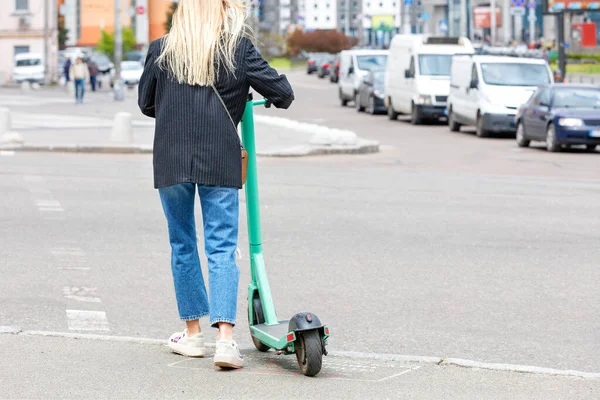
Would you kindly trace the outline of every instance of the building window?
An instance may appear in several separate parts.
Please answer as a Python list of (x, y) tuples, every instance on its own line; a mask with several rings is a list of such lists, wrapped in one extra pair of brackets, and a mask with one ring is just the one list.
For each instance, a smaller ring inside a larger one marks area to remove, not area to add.
[(29, 9), (29, 7), (28, 0), (15, 0), (15, 10), (18, 11), (28, 11)]
[(28, 46), (14, 46), (14, 56), (17, 56), (18, 54), (29, 53), (30, 51), (30, 47)]

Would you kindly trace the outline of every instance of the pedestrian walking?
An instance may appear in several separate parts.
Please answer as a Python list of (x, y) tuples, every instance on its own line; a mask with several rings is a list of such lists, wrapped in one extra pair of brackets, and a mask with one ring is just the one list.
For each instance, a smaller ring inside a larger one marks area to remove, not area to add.
[(92, 92), (96, 92), (97, 82), (97, 78), (99, 71), (97, 64), (93, 61), (89, 59), (88, 63), (88, 67), (90, 79), (90, 84)]
[(72, 65), (70, 69), (70, 74), (74, 81), (75, 85), (75, 95), (77, 104), (82, 104), (83, 102), (85, 91), (85, 84), (89, 81), (90, 77), (89, 70), (87, 65), (80, 56), (78, 57), (75, 64)]
[[(238, 239), (238, 191), (242, 186), (242, 167), (241, 144), (236, 127), (242, 118), (250, 86), (279, 108), (288, 108), (295, 97), (286, 76), (277, 74), (259, 54), (249, 37), (246, 22), (247, 7), (243, 0), (180, 0), (169, 34), (151, 44), (139, 86), (138, 100), (141, 111), (147, 116), (156, 118), (154, 144), (154, 185), (158, 190), (167, 223), (172, 252), (171, 267), (180, 319), (186, 322), (186, 329), (171, 336), (168, 343), (172, 350), (183, 355), (202, 357), (205, 353), (204, 340), (198, 319), (210, 316), (210, 325), (218, 330), (214, 361), (220, 367), (241, 368), (243, 360), (232, 334), (236, 322), (239, 273), (235, 258)], [(200, 266), (197, 243), (194, 209), (196, 192), (202, 208), (205, 252), (208, 260), (209, 299)]]
[(70, 71), (72, 64), (71, 60), (68, 56), (65, 62), (63, 69), (64, 71), (65, 79), (67, 83), (70, 82)]

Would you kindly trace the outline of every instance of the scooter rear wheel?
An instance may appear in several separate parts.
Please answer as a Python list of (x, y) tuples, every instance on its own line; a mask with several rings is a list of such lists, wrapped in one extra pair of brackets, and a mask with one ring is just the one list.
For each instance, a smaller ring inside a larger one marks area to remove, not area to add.
[(299, 366), (303, 375), (312, 377), (317, 375), (320, 371), (322, 366), (323, 350), (323, 342), (319, 330), (309, 330), (311, 331), (297, 332), (296, 334), (297, 338), (295, 344), (296, 354)]
[[(255, 296), (253, 300), (253, 314), (251, 322), (250, 320), (250, 326), (254, 325), (261, 324), (265, 321), (259, 296)], [(252, 335), (252, 330), (251, 333), (251, 338), (257, 350), (262, 352), (266, 352), (271, 348), (266, 345)]]

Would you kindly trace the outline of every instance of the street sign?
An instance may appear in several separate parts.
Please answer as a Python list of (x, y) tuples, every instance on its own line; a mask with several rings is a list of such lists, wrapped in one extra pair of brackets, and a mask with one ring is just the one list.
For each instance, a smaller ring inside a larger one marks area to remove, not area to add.
[(515, 7), (521, 7), (525, 5), (526, 0), (512, 0), (512, 6)]
[(413, 4), (413, 0), (404, 0), (404, 5), (407, 6), (412, 6)]
[(438, 23), (438, 29), (440, 33), (446, 33), (449, 31), (449, 27), (447, 21), (445, 20), (439, 20)]
[(517, 16), (521, 17), (525, 15), (525, 9), (522, 7), (511, 7), (510, 10), (510, 14), (513, 16)]
[(139, 15), (144, 15), (146, 11), (144, 6), (140, 6), (142, 5), (136, 7), (136, 14)]
[(534, 1), (529, 1), (528, 6), (528, 8), (533, 9), (537, 8), (536, 7), (536, 2)]

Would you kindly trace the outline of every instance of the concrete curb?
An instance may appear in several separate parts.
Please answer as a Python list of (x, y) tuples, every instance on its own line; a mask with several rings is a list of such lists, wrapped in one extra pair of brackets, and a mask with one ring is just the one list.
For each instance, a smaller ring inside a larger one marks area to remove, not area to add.
[[(69, 144), (63, 145), (30, 145), (27, 144), (23, 145), (6, 145), (0, 146), (0, 151), (33, 152), (83, 153), (110, 154), (151, 154), (153, 151), (152, 145), (86, 145)], [(298, 157), (309, 156), (332, 155), (370, 154), (379, 152), (379, 146), (378, 142), (362, 141), (357, 146), (302, 146), (286, 149), (262, 152), (257, 153), (258, 156), (269, 157)]]

